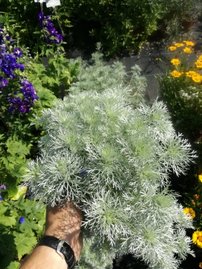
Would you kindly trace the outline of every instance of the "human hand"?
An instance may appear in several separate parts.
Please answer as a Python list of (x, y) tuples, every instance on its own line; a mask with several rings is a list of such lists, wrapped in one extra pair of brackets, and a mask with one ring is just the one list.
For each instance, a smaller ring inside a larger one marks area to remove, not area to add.
[[(80, 209), (73, 204), (73, 203), (69, 201), (62, 206), (53, 208), (49, 207), (47, 208), (46, 221), (45, 235), (54, 236), (62, 240), (67, 241), (73, 250), (76, 260), (79, 259), (82, 246), (81, 230), (82, 216)], [(45, 268), (54, 269), (66, 269), (67, 265), (64, 258), (60, 258), (62, 257), (53, 249), (45, 246), (37, 246), (30, 255), (21, 261), (20, 269), (47, 269)]]
[(73, 204), (73, 202), (69, 201), (62, 206), (60, 207), (53, 207), (55, 208), (49, 207), (47, 208), (46, 221), (45, 235), (54, 236), (60, 239), (60, 240), (64, 240), (68, 242), (72, 249), (73, 249), (76, 260), (78, 260), (79, 259), (82, 247), (81, 227), (82, 219), (82, 214), (80, 209)]

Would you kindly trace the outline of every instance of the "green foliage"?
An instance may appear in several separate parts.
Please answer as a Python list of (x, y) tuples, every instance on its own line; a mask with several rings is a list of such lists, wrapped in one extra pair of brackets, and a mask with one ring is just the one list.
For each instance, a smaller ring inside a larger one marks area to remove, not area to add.
[[(28, 113), (24, 114), (18, 113), (13, 113), (9, 112), (8, 107), (8, 102), (7, 95), (3, 95), (1, 94), (0, 98), (1, 102), (0, 113), (0, 122), (1, 126), (0, 135), (0, 150), (1, 154), (0, 159), (0, 170), (1, 180), (0, 182), (6, 184), (9, 195), (13, 194), (16, 190), (16, 187), (22, 179), (27, 160), (28, 157), (34, 156), (37, 151), (36, 145), (41, 133), (40, 126), (35, 125), (35, 119), (36, 115), (40, 115), (43, 108), (50, 107), (56, 98), (52, 92), (43, 86), (41, 82), (36, 83), (38, 99)], [(39, 66), (35, 65), (33, 59), (29, 59), (29, 70), (24, 71), (24, 76), (31, 79), (34, 78), (30, 74), (31, 72), (35, 73), (35, 69)], [(14, 90), (16, 91), (16, 84), (14, 88), (14, 86), (9, 84), (9, 89), (4, 89), (4, 93), (8, 93)], [(24, 62), (27, 56), (24, 56)], [(47, 77), (44, 73), (44, 77), (47, 78)]]
[(89, 65), (86, 61), (80, 61), (79, 68), (77, 75), (76, 83), (71, 85), (70, 90), (69, 88), (70, 93), (74, 93), (92, 90), (90, 91), (101, 92), (105, 89), (113, 87), (118, 87), (125, 84), (129, 84), (131, 88), (131, 102), (134, 102), (134, 104), (139, 104), (140, 102), (144, 102), (145, 89), (146, 85), (146, 79), (141, 74), (141, 69), (136, 65), (131, 68), (130, 74), (127, 73), (123, 64), (119, 61), (115, 61), (111, 64), (103, 62), (102, 58), (102, 54), (98, 52), (93, 54)]
[[(1, 4), (2, 10), (7, 9), (7, 13), (1, 13), (0, 20), (12, 36), (18, 44), (31, 45), (31, 49), (32, 55), (40, 50), (42, 54), (37, 54), (34, 58), (30, 56), (29, 49), (23, 49), (23, 56), (19, 59), (26, 67), (24, 71), (17, 74), (33, 83), (38, 99), (28, 113), (12, 113), (9, 109), (8, 97), (14, 92), (18, 91), (20, 86), (16, 81), (9, 82), (9, 86), (0, 90), (0, 123), (1, 127), (0, 134), (0, 185), (5, 184), (6, 190), (0, 190), (0, 198), (4, 200), (0, 202), (0, 241), (1, 245), (0, 254), (0, 269), (15, 269), (19, 268), (19, 264), (24, 255), (29, 254), (37, 242), (42, 232), (44, 224), (44, 216), (45, 208), (38, 201), (37, 203), (23, 198), (25, 194), (26, 190), (19, 185), (21, 182), (27, 166), (27, 160), (31, 158), (35, 158), (38, 151), (37, 143), (39, 138), (43, 133), (40, 125), (36, 121), (36, 117), (41, 115), (41, 111), (45, 108), (51, 107), (57, 96), (63, 98), (68, 92), (68, 88), (77, 74), (78, 65), (77, 61), (71, 62), (68, 60), (62, 47), (47, 47), (34, 39), (41, 33), (32, 33), (37, 26), (37, 21), (33, 20), (33, 15), (39, 8), (33, 3), (27, 4), (27, 1), (18, 1), (18, 3), (11, 1), (5, 5), (5, 1)], [(12, 43), (10, 47), (11, 54), (16, 43)], [(24, 217), (25, 221), (20, 223), (20, 217)], [(32, 22), (29, 24), (31, 18)]]
[(62, 46), (54, 49), (52, 48), (47, 49), (43, 54), (43, 58), (39, 56), (35, 57), (34, 61), (31, 61), (28, 68), (27, 75), (32, 82), (36, 89), (43, 107), (47, 107), (52, 105), (47, 103), (47, 101), (52, 101), (50, 90), (56, 97), (62, 98), (68, 94), (68, 89), (71, 84), (76, 78), (78, 73), (79, 65), (79, 61), (75, 60), (76, 61), (71, 61), (68, 59)]
[(193, 41), (185, 40), (182, 42), (174, 43), (168, 48), (171, 50), (170, 55), (171, 61), (170, 72), (162, 76), (160, 80), (160, 93), (163, 100), (167, 105), (172, 117), (172, 119), (176, 129), (184, 134), (188, 138), (193, 142), (200, 137), (202, 122), (202, 88), (201, 84), (202, 80), (200, 70), (202, 66), (202, 55), (199, 53), (195, 53), (193, 47), (195, 43)]
[(177, 37), (181, 31), (186, 31), (185, 27), (186, 23), (193, 23), (193, 21), (197, 20), (198, 17), (200, 13), (200, 4), (201, 0), (188, 1), (174, 0), (167, 1), (163, 0), (160, 1), (163, 5), (164, 11), (164, 15), (161, 19), (159, 23), (159, 28), (162, 32), (167, 33), (170, 38), (173, 39), (173, 37)]
[[(44, 37), (39, 25), (38, 18), (38, 14), (40, 10), (40, 6), (32, 1), (23, 0), (19, 1), (9, 0), (0, 0), (1, 11), (0, 14), (0, 23), (4, 25), (15, 39), (17, 39), (19, 45), (25, 47), (29, 47), (33, 56), (36, 52), (40, 52), (46, 49), (48, 45), (44, 41)], [(47, 9), (44, 7), (45, 11)], [(48, 12), (52, 13), (50, 10)], [(55, 18), (57, 17), (55, 14)]]
[(69, 17), (73, 27), (69, 29), (76, 45), (81, 45), (82, 49), (86, 50), (86, 41), (91, 47), (92, 43), (101, 42), (102, 49), (107, 56), (111, 56), (134, 52), (137, 53), (142, 46), (156, 31), (160, 30), (164, 36), (167, 30), (171, 29), (174, 22), (178, 27), (178, 32), (184, 18), (189, 16), (192, 17), (193, 11), (197, 9), (198, 0), (181, 1), (177, 0), (170, 1), (160, 0), (147, 0), (113, 1), (115, 0), (108, 1), (98, 0), (90, 1), (82, 0), (77, 1), (69, 0), (63, 0), (62, 5), (58, 8), (58, 12), (69, 13)]
[(27, 0), (14, 1), (10, 0), (4, 1), (6, 0), (0, 0), (1, 11), (0, 16), (0, 22), (4, 24), (7, 28), (14, 38), (16, 38), (20, 41), (21, 45), (23, 44), (34, 49), (34, 46), (38, 46), (42, 45), (42, 42), (40, 42), (41, 36), (38, 25), (37, 18), (38, 6), (34, 5), (34, 1), (29, 1), (29, 4)]
[(57, 96), (63, 98), (68, 92), (69, 86), (75, 78), (78, 72), (78, 65), (77, 61), (71, 62), (67, 59), (63, 47), (54, 48), (54, 47), (47, 50), (43, 58), (39, 55), (34, 58), (31, 58), (28, 51), (24, 50), (24, 55), (20, 59), (21, 61), (26, 67), (20, 76), (26, 77), (33, 84), (39, 99), (35, 101), (33, 106), (28, 113), (11, 113), (9, 110), (9, 106), (8, 97), (18, 90), (19, 90), (20, 86), (18, 81), (9, 81), (9, 84), (0, 94), (1, 105), (0, 110), (0, 121), (1, 125), (0, 138), (0, 150), (1, 154), (0, 161), (0, 169), (1, 179), (0, 183), (5, 183), (7, 186), (8, 195), (10, 196), (14, 194), (17, 186), (22, 179), (27, 160), (27, 158), (34, 158), (37, 152), (37, 143), (42, 131), (39, 125), (37, 125), (35, 120), (36, 116), (40, 116), (42, 109), (51, 107)]
[(174, 78), (168, 75), (164, 77), (161, 81), (161, 94), (162, 98), (167, 105), (172, 117), (172, 119), (176, 129), (182, 133), (193, 141), (199, 137), (201, 129), (202, 123), (202, 97), (201, 86), (189, 80), (188, 80), (183, 77), (179, 78)]
[(1, 149), (2, 154), (0, 158), (1, 183), (6, 183), (10, 195), (14, 194), (16, 191), (16, 187), (22, 179), (21, 179), (25, 171), (26, 165), (26, 157), (30, 152), (30, 146), (32, 145), (27, 145), (21, 140), (14, 136), (15, 137), (10, 137), (5, 141), (5, 145), (2, 144)]
[[(25, 255), (29, 254), (33, 248), (36, 244), (38, 239), (41, 235), (43, 230), (45, 218), (45, 207), (38, 202), (36, 202), (25, 199), (21, 196), (17, 201), (7, 200), (3, 200), (0, 204), (0, 216), (1, 214), (0, 223), (0, 242), (1, 246), (0, 251), (0, 268), (5, 269), (12, 269), (19, 268), (19, 263), (21, 259)], [(20, 221), (21, 216), (24, 218), (24, 222), (22, 224)]]
[[(102, 49), (106, 56), (113, 56), (119, 54), (138, 52), (142, 45), (159, 29), (164, 36), (166, 33), (175, 34), (181, 30), (182, 22), (186, 19), (195, 17), (198, 10), (198, 4), (199, 0), (190, 0), (184, 1), (174, 0), (170, 1), (162, 0), (142, 0), (118, 1), (112, 0), (108, 1), (98, 0), (63, 0), (60, 7), (54, 10), (46, 8), (44, 4), (43, 8), (45, 13), (53, 15), (54, 22), (57, 23), (58, 28), (62, 29), (67, 44), (67, 48), (75, 47), (79, 47), (85, 50), (95, 50), (95, 44), (101, 41)], [(1, 11), (0, 22), (5, 23), (16, 37), (19, 39), (20, 43), (31, 48), (31, 52), (44, 51), (46, 47), (43, 42), (43, 37), (40, 31), (37, 20), (37, 14), (40, 9), (40, 5), (30, 1), (22, 0), (17, 2), (13, 0), (0, 0)]]
[(140, 71), (136, 66), (131, 74), (132, 80), (127, 76), (121, 63), (116, 63), (112, 66), (108, 66), (100, 60), (99, 55), (94, 55), (92, 66), (83, 64), (79, 78), (69, 89), (70, 95), (56, 102), (53, 108), (45, 110), (39, 121), (44, 127), (45, 135), (41, 138), (39, 143), (40, 155), (35, 161), (30, 162), (26, 176), (31, 190), (37, 200), (41, 200), (52, 206), (62, 203), (68, 199), (72, 200), (81, 207), (84, 213), (84, 221), (83, 221), (85, 240), (83, 255), (79, 267), (101, 269), (100, 261), (107, 268), (111, 268), (113, 258), (117, 255), (130, 253), (146, 262), (151, 268), (166, 269), (176, 269), (181, 261), (190, 251), (189, 244), (190, 240), (186, 235), (185, 229), (192, 227), (191, 221), (183, 212), (175, 196), (168, 189), (169, 185), (168, 181), (170, 173), (173, 172), (177, 175), (185, 172), (188, 164), (195, 156), (186, 140), (176, 134), (165, 106), (160, 102), (155, 102), (150, 107), (143, 102), (145, 79), (140, 75)]

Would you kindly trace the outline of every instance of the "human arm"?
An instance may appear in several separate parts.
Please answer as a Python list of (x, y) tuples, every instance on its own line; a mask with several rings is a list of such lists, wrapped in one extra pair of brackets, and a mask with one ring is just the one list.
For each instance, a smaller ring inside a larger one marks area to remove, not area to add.
[[(67, 241), (73, 250), (76, 260), (79, 260), (80, 254), (82, 247), (82, 243), (80, 230), (82, 219), (81, 211), (71, 202), (67, 202), (63, 207), (47, 208), (46, 225), (44, 235), (53, 236), (58, 238), (58, 239)], [(45, 268), (54, 269), (67, 269), (67, 265), (64, 258), (58, 254), (55, 250), (46, 246), (37, 246), (33, 251), (29, 257), (25, 259), (20, 268), (21, 269), (47, 269)], [(29, 238), (26, 239), (29, 240)]]

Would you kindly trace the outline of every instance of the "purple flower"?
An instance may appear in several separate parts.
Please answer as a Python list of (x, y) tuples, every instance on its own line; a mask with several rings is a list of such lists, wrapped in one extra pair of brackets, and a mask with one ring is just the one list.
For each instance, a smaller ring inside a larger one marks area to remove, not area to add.
[[(22, 72), (24, 71), (25, 67), (23, 63), (19, 62), (19, 58), (23, 56), (22, 50), (18, 47), (14, 47), (13, 43), (13, 39), (5, 32), (0, 28), (0, 74), (3, 73), (0, 77), (0, 94), (5, 94), (8, 102), (8, 111), (18, 113), (24, 114), (29, 112), (34, 103), (34, 101), (38, 99), (36, 92), (32, 84), (21, 76), (19, 72), (15, 72), (18, 70)], [(1, 90), (3, 88), (7, 86), (9, 84), (8, 92)], [(43, 14), (41, 14), (40, 18), (43, 19)]]
[(23, 64), (19, 63), (16, 64), (16, 69), (19, 69), (20, 71), (24, 71), (25, 68)]
[(51, 19), (51, 16), (45, 16), (41, 11), (38, 15), (39, 21), (41, 28), (43, 28), (45, 33), (47, 42), (50, 43), (60, 44), (63, 40), (63, 38), (62, 34), (57, 31), (54, 25), (54, 24)]
[(32, 102), (38, 99), (38, 97), (35, 90), (33, 85), (28, 80), (24, 80), (22, 81), (21, 82), (21, 92), (23, 93), (25, 100), (29, 101), (33, 101)]
[(22, 57), (23, 53), (21, 49), (19, 48), (15, 48), (13, 52), (15, 56), (19, 58)]
[(5, 44), (1, 44), (0, 47), (0, 53), (5, 53), (6, 51), (6, 45)]
[(16, 77), (15, 72), (16, 69), (19, 69), (20, 71), (24, 71), (24, 65), (22, 63), (18, 63), (17, 60), (17, 56), (11, 53), (3, 52), (0, 51), (0, 55), (1, 59), (0, 64), (1, 71), (8, 77), (12, 79)]
[(11, 39), (11, 38), (8, 34), (5, 36), (7, 41), (10, 41)]
[(18, 221), (20, 223), (18, 224), (23, 224), (25, 221), (25, 217), (21, 216)]
[[(19, 112), (23, 114), (28, 113), (33, 105), (34, 101), (38, 99), (38, 97), (35, 90), (33, 85), (27, 80), (25, 79), (20, 82), (21, 87), (20, 90), (23, 95), (23, 97), (15, 96), (17, 97), (9, 97), (8, 100), (10, 104), (9, 109), (10, 112)], [(17, 95), (18, 93), (19, 92), (14, 93)]]
[(6, 78), (0, 77), (0, 88), (3, 88), (7, 86), (9, 82), (8, 81)]
[(0, 190), (6, 190), (6, 185), (5, 184), (1, 184), (0, 186)]
[(10, 112), (20, 111), (18, 110), (22, 107), (23, 103), (22, 99), (19, 97), (9, 97), (8, 100), (10, 104), (9, 109)]
[(38, 19), (40, 23), (41, 27), (43, 24), (44, 16), (43, 12), (39, 12), (38, 15)]
[(3, 201), (3, 198), (1, 194), (0, 195), (0, 201)]

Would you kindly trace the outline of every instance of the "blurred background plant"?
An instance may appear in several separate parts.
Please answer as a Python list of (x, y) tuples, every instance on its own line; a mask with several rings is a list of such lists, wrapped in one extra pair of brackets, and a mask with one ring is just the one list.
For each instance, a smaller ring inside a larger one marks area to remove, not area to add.
[[(200, 11), (199, 0), (174, 0), (170, 1), (162, 0), (130, 0), (118, 1), (112, 0), (108, 1), (104, 0), (61, 0), (61, 6), (54, 9), (49, 9), (49, 13), (58, 27), (57, 28), (61, 30), (64, 37), (66, 51), (79, 49), (89, 54), (95, 51), (96, 45), (99, 41), (101, 44), (102, 52), (109, 57), (120, 55), (124, 55), (127, 53), (137, 53), (142, 47), (144, 43), (151, 39), (161, 41), (175, 35), (184, 30), (183, 23), (187, 20), (194, 20), (198, 15)], [(37, 20), (38, 6), (34, 1), (19, 0), (17, 3), (13, 0), (0, 0), (1, 12), (0, 20), (7, 24), (11, 33), (19, 37), (20, 43), (30, 48), (32, 53), (43, 49), (44, 44), (41, 39), (42, 32), (39, 29)], [(44, 5), (44, 14), (48, 10)]]

